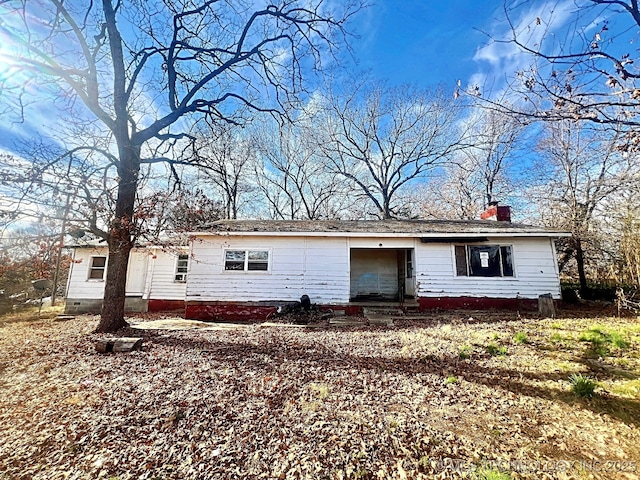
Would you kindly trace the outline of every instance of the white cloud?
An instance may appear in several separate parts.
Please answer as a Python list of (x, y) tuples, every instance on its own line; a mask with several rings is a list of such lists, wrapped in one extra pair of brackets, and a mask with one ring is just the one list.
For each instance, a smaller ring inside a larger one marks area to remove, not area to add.
[(562, 31), (568, 26), (577, 7), (573, 0), (552, 1), (537, 1), (521, 3), (509, 12), (511, 24), (506, 20), (504, 12), (501, 19), (488, 26), (488, 32), (492, 40), (488, 44), (478, 48), (473, 58), (480, 70), (469, 79), (469, 86), (477, 85), (480, 87), (491, 78), (493, 79), (493, 94), (502, 95), (506, 80), (516, 72), (524, 69), (531, 64), (531, 56), (526, 53), (517, 45), (511, 41), (515, 34), (521, 43), (532, 49), (537, 50), (542, 46), (549, 50), (554, 51), (559, 47), (556, 43), (558, 38), (563, 38)]

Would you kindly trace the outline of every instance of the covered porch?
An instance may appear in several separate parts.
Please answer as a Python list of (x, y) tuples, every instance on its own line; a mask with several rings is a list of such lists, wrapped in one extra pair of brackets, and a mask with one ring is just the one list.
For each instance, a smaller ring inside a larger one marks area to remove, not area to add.
[(350, 304), (354, 305), (361, 303), (365, 306), (371, 306), (375, 303), (379, 303), (389, 307), (391, 303), (404, 304), (406, 300), (415, 298), (415, 280), (414, 265), (415, 253), (414, 248), (350, 248)]

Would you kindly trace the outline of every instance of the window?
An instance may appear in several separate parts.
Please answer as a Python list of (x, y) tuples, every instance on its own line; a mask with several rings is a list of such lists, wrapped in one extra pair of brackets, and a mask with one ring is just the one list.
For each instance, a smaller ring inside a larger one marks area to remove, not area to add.
[(472, 245), (460, 246), (455, 246), (456, 274), (460, 276), (506, 277), (514, 277), (512, 246), (487, 245), (477, 246)]
[(227, 250), (225, 253), (225, 262), (224, 269), (234, 271), (268, 271), (269, 263), (269, 252), (264, 250)]
[(106, 256), (97, 256), (95, 257), (91, 257), (91, 260), (89, 272), (89, 279), (100, 280), (104, 279), (104, 275), (106, 268)]
[(187, 255), (179, 255), (177, 260), (174, 281), (177, 282), (186, 282), (189, 256)]

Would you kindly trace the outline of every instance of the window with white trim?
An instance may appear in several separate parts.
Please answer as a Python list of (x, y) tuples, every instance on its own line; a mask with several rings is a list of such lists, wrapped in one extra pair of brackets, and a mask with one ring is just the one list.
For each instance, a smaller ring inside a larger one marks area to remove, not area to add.
[(225, 250), (225, 258), (224, 269), (228, 271), (269, 271), (269, 251), (265, 250)]
[(455, 245), (456, 276), (506, 277), (514, 277), (513, 258), (513, 251), (512, 246), (490, 245)]
[(89, 274), (88, 278), (92, 280), (103, 280), (105, 274), (106, 268), (106, 264), (107, 256), (95, 256), (91, 257), (89, 270)]
[(187, 276), (189, 255), (179, 255), (177, 260), (176, 265), (174, 280), (176, 282), (186, 282)]

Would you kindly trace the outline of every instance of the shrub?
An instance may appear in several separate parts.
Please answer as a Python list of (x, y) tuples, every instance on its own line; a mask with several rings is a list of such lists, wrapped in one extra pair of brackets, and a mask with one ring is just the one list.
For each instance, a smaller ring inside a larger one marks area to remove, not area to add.
[(569, 381), (571, 385), (573, 393), (581, 397), (589, 398), (593, 397), (595, 389), (597, 385), (595, 381), (588, 376), (585, 376), (580, 373), (574, 373), (569, 377)]
[(614, 332), (609, 333), (608, 335), (608, 339), (613, 346), (619, 349), (625, 349), (629, 347), (629, 343), (625, 340), (623, 335), (621, 333), (613, 331)]

